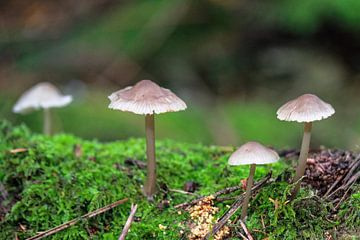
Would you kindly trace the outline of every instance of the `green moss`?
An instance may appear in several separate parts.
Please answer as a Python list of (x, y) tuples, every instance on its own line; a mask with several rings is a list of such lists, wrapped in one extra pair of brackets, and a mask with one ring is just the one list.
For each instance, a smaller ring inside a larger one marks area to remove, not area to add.
[[(131, 203), (138, 203), (137, 221), (133, 223), (128, 239), (179, 239), (180, 224), (188, 219), (188, 214), (179, 214), (172, 206), (189, 200), (193, 197), (172, 192), (160, 192), (153, 203), (146, 201), (140, 190), (146, 173), (144, 169), (125, 165), (125, 160), (129, 158), (145, 161), (144, 139), (135, 139), (106, 143), (100, 143), (96, 141), (86, 141), (71, 135), (62, 134), (51, 137), (31, 134), (25, 126), (13, 128), (7, 122), (1, 122), (0, 137), (0, 181), (11, 196), (2, 205), (13, 207), (0, 224), (0, 239), (12, 239), (15, 233), (22, 239), (53, 227), (120, 199), (129, 198), (128, 202), (92, 219), (83, 221), (68, 229), (53, 235), (47, 239), (89, 239), (89, 231), (95, 239), (117, 239), (128, 216)], [(240, 180), (247, 177), (248, 167), (228, 167), (227, 162), (229, 154), (217, 147), (198, 144), (185, 144), (167, 140), (157, 142), (158, 181), (160, 185), (166, 184), (170, 189), (181, 189), (186, 181), (194, 181), (200, 184), (199, 194), (209, 194), (226, 187), (238, 184)], [(285, 204), (285, 194), (289, 188), (288, 183), (276, 182), (264, 188), (252, 203), (249, 214), (249, 229), (261, 229), (261, 217), (265, 222), (267, 235), (275, 239), (298, 239), (299, 233), (310, 239), (317, 234), (323, 234), (325, 230), (333, 228), (333, 224), (325, 221), (328, 207), (325, 203), (318, 204), (313, 198), (309, 198), (310, 191), (302, 191), (300, 197), (308, 200), (297, 200), (290, 204)], [(256, 178), (261, 178), (271, 169), (276, 175), (288, 167), (283, 161), (271, 166), (261, 166), (257, 168)], [(170, 207), (161, 210), (157, 206), (164, 199), (170, 200)], [(80, 145), (82, 153), (80, 157), (74, 155), (74, 145)], [(268, 198), (280, 200), (280, 208), (274, 211), (274, 205)], [(27, 147), (27, 152), (12, 153), (8, 150)], [(221, 209), (220, 214), (226, 210), (225, 203), (217, 204)], [(358, 222), (358, 218), (348, 221), (349, 225)], [(19, 228), (20, 224), (26, 227), (27, 231), (23, 232)], [(164, 231), (159, 228), (159, 223), (168, 228)], [(350, 201), (358, 201), (357, 195)]]
[(261, 232), (256, 232), (256, 238), (262, 239), (260, 238), (268, 237), (271, 239), (299, 239), (299, 235), (304, 239), (321, 239), (324, 235), (326, 231), (331, 229), (335, 226), (334, 222), (328, 220), (330, 206), (318, 198), (308, 191), (302, 191), (302, 194), (298, 198), (291, 202), (288, 199), (292, 186), (284, 182), (276, 182), (268, 186), (267, 186), (258, 194), (254, 200), (249, 213), (249, 219), (248, 223), (250, 228), (261, 230)]

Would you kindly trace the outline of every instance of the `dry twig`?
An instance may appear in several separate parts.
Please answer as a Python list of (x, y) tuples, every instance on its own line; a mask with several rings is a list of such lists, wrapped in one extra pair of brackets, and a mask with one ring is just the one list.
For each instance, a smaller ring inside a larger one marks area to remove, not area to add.
[[(235, 186), (226, 188), (214, 193), (215, 194), (211, 194), (215, 199), (213, 200), (218, 200), (219, 196), (222, 195), (231, 193), (236, 191), (242, 189), (242, 186), (238, 185), (240, 186)], [(200, 201), (201, 201), (208, 196), (204, 196), (193, 200), (189, 202), (187, 202), (174, 206), (175, 209), (182, 208), (186, 208), (192, 206), (196, 204)], [(258, 189), (260, 184), (261, 185), (262, 185), (270, 179), (272, 173), (271, 172), (260, 181), (253, 186), (252, 191), (254, 191)]]
[(242, 220), (239, 220), (239, 222), (246, 235), (249, 240), (254, 240), (254, 239), (248, 230), (246, 226)]
[[(245, 194), (244, 192), (232, 205), (224, 214), (214, 225), (212, 229), (203, 239), (207, 240), (223, 227), (228, 221), (231, 217), (242, 205)], [(271, 176), (269, 173), (266, 177), (254, 185), (250, 192), (253, 194), (257, 192), (257, 191), (267, 183)]]
[(117, 206), (129, 200), (126, 198), (121, 200), (120, 200), (110, 204), (104, 207), (91, 212), (86, 214), (82, 216), (67, 222), (51, 229), (40, 233), (38, 235), (31, 237), (25, 240), (38, 240), (56, 233), (70, 227), (74, 225), (81, 220), (86, 219), (88, 219), (112, 209)]
[(199, 194), (194, 193), (181, 190), (177, 189), (168, 189), (168, 191), (182, 194), (187, 195), (199, 196)]
[(121, 234), (122, 235), (120, 235), (118, 240), (125, 240), (125, 238), (130, 228), (132, 221), (133, 223), (134, 216), (136, 212), (137, 208), (137, 207), (136, 203), (135, 205), (132, 204), (130, 213), (125, 225)]

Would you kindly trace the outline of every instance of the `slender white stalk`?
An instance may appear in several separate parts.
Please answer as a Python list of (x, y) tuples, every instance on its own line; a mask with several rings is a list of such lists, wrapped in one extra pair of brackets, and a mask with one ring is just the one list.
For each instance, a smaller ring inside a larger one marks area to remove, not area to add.
[(246, 185), (246, 191), (242, 207), (241, 218), (242, 221), (244, 221), (247, 215), (247, 211), (249, 202), (251, 195), (251, 189), (253, 185), (255, 171), (256, 169), (256, 164), (251, 164), (250, 169), (249, 177), (248, 177)]
[(155, 146), (155, 131), (154, 118), (154, 114), (150, 114), (152, 115), (146, 115), (145, 120), (146, 132), (146, 136), (147, 158), (147, 177), (146, 181), (144, 185), (144, 192), (146, 196), (150, 199), (152, 198), (156, 191), (156, 167)]
[(45, 108), (43, 111), (44, 114), (43, 119), (43, 133), (46, 135), (51, 135), (51, 113), (49, 108)]
[(301, 149), (295, 176), (293, 180), (293, 182), (297, 182), (292, 192), (292, 199), (296, 196), (300, 188), (301, 182), (302, 181), (299, 181), (303, 176), (305, 172), (307, 159), (308, 155), (311, 137), (312, 123), (308, 122), (304, 124), (304, 132)]

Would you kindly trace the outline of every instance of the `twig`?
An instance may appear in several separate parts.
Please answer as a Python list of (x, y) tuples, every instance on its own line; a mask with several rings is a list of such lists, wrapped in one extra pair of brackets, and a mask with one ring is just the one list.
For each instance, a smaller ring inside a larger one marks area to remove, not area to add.
[(246, 226), (242, 220), (239, 220), (240, 224), (246, 235), (249, 240), (254, 240), (254, 239), (251, 235)]
[(263, 215), (260, 215), (261, 219), (261, 221), (263, 229), (267, 229), (266, 228), (264, 221)]
[(350, 167), (349, 167), (350, 169), (348, 173), (344, 179), (344, 182), (347, 182), (350, 178), (355, 170), (360, 166), (360, 155), (354, 160), (353, 165), (352, 163)]
[(181, 190), (177, 189), (168, 189), (169, 190), (167, 191), (174, 192), (187, 195), (199, 196), (199, 194), (194, 193)]
[[(213, 235), (215, 235), (227, 222), (231, 217), (242, 205), (245, 194), (244, 192), (232, 205), (224, 214), (214, 225), (212, 228), (212, 231), (208, 232), (204, 238), (202, 238), (206, 240), (208, 239)], [(251, 191), (252, 194), (256, 193), (259, 189), (265, 185), (270, 178), (270, 175), (269, 175), (256, 184), (254, 186)]]
[(248, 238), (244, 236), (241, 232), (237, 232), (243, 239), (244, 240), (250, 240)]
[(132, 221), (133, 223), (134, 216), (136, 212), (137, 208), (137, 207), (136, 203), (134, 206), (132, 203), (130, 214), (123, 229), (121, 234), (118, 239), (119, 240), (125, 240), (125, 238), (130, 228)]
[(238, 196), (230, 196), (226, 197), (218, 197), (217, 196), (216, 201), (220, 202), (234, 200), (238, 198)]
[(348, 187), (354, 184), (352, 183), (355, 183), (360, 177), (360, 171), (358, 172), (352, 176), (349, 180), (344, 186), (345, 189), (350, 188)]
[(330, 193), (332, 189), (333, 191), (333, 188), (337, 186), (339, 182), (343, 180), (345, 176), (344, 174), (343, 176), (339, 177), (332, 185), (327, 191), (324, 195), (324, 196), (322, 197), (327, 198), (327, 197)]
[(343, 180), (343, 185), (338, 188), (326, 197), (325, 199), (328, 199), (336, 193), (341, 190), (347, 190), (347, 189), (349, 186), (350, 185), (360, 177), (359, 173), (356, 173), (354, 176), (353, 173), (360, 165), (360, 156), (356, 158), (355, 162), (354, 162), (350, 165), (350, 169)]
[(345, 199), (346, 198), (348, 193), (351, 189), (351, 186), (353, 186), (354, 182), (346, 191), (341, 198), (335, 207), (336, 211), (338, 208)]
[(323, 197), (327, 199), (328, 198), (333, 194), (330, 194), (331, 190), (332, 190), (337, 186), (340, 181), (344, 180), (345, 183), (350, 178), (352, 174), (358, 166), (360, 163), (359, 158), (360, 160), (360, 154), (349, 167), (347, 173), (345, 174), (341, 177), (337, 179), (327, 191), (324, 195)]
[[(211, 194), (215, 199), (213, 200), (218, 200), (218, 196), (231, 193), (236, 191), (242, 189), (242, 186), (232, 186), (234, 187), (230, 187), (226, 188), (214, 193), (215, 194)], [(189, 202), (187, 202), (174, 206), (175, 209), (182, 208), (186, 208), (193, 205), (197, 204), (200, 200), (201, 201), (208, 196), (204, 196), (193, 200)], [(259, 188), (259, 185), (263, 185), (263, 183), (267, 182), (270, 178), (272, 173), (271, 172), (260, 181), (253, 186), (252, 191), (254, 191)]]
[(88, 213), (82, 216), (72, 220), (53, 228), (46, 231), (42, 232), (35, 236), (29, 238), (26, 240), (38, 240), (58, 232), (67, 228), (74, 225), (81, 220), (91, 218), (97, 215), (112, 209), (117, 206), (124, 203), (124, 202), (128, 201), (128, 197), (124, 199), (120, 200), (110, 204), (104, 207)]

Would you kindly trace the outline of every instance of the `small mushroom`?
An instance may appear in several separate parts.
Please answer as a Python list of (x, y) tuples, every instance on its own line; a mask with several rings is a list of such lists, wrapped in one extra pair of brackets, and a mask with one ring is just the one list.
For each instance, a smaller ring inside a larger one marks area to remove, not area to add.
[(13, 108), (13, 112), (16, 113), (25, 114), (39, 109), (43, 109), (44, 114), (43, 127), (44, 134), (50, 135), (51, 131), (51, 121), (50, 108), (57, 108), (65, 106), (69, 104), (72, 100), (72, 96), (68, 95), (62, 95), (60, 91), (52, 84), (48, 82), (42, 82), (37, 84), (25, 92), (21, 96)]
[(284, 104), (283, 106), (278, 109), (277, 114), (277, 118), (284, 121), (294, 121), (304, 123), (304, 131), (300, 154), (296, 171), (296, 175), (292, 182), (297, 182), (292, 192), (292, 199), (296, 196), (300, 188), (300, 181), (299, 181), (305, 172), (307, 156), (308, 156), (310, 142), (311, 136), (312, 122), (317, 121), (328, 118), (335, 113), (334, 108), (329, 104), (323, 101), (315, 95), (311, 94), (305, 94)]
[(142, 80), (135, 85), (118, 91), (111, 94), (109, 98), (111, 102), (109, 106), (110, 109), (133, 112), (133, 113), (138, 114), (145, 115), (145, 116), (147, 159), (148, 162), (147, 167), (147, 178), (143, 190), (148, 199), (152, 199), (152, 198), (156, 191), (156, 168), (155, 145), (154, 119), (154, 115), (157, 114), (169, 112), (175, 112), (187, 109), (186, 104), (170, 90), (161, 87), (149, 80)]
[(276, 162), (279, 160), (278, 154), (273, 150), (262, 145), (262, 144), (255, 142), (248, 142), (236, 150), (230, 157), (228, 161), (228, 165), (246, 165), (250, 164), (250, 171), (246, 186), (246, 191), (242, 209), (241, 218), (243, 220), (245, 220), (247, 213), (248, 204), (250, 199), (251, 193), (251, 189), (253, 185), (254, 175), (256, 167), (256, 164), (268, 164)]

